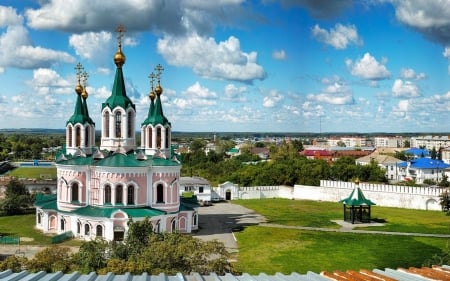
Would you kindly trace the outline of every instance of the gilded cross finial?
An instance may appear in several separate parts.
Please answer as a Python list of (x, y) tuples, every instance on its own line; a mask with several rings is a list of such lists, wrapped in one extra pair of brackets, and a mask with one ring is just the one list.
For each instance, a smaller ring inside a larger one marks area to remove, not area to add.
[(81, 75), (82, 79), (83, 87), (86, 87), (87, 85), (87, 81), (89, 77), (89, 74), (85, 71), (83, 71)]
[(79, 62), (74, 69), (76, 70), (77, 80), (78, 80), (78, 84), (80, 84), (80, 82), (83, 70), (84, 70), (84, 68), (81, 64), (80, 62)]
[(115, 31), (119, 34), (117, 36), (119, 48), (121, 48), (122, 44), (122, 41), (124, 34), (126, 31), (123, 25), (121, 24), (119, 24), (116, 29)]
[(154, 83), (156, 76), (153, 72), (148, 76), (150, 79), (150, 83), (152, 92), (154, 89)]
[(156, 77), (158, 82), (158, 86), (160, 86), (160, 80), (162, 72), (165, 69), (160, 65), (162, 64), (158, 64), (155, 68), (156, 72)]

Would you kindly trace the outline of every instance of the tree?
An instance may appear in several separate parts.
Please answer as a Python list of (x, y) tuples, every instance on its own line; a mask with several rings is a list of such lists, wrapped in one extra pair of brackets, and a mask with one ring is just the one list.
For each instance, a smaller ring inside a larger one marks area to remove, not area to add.
[(14, 178), (6, 185), (5, 199), (1, 202), (0, 207), (6, 215), (11, 215), (22, 214), (23, 210), (28, 208), (32, 206), (33, 200), (33, 196), (29, 193), (24, 184), (18, 181), (18, 180)]
[(151, 222), (148, 217), (143, 220), (134, 222), (133, 220), (129, 220), (128, 225), (128, 229), (127, 236), (125, 240), (125, 243), (128, 249), (129, 254), (136, 256), (140, 254), (142, 250), (149, 245), (150, 238), (153, 233), (153, 227)]
[(105, 267), (107, 263), (107, 253), (110, 245), (105, 241), (101, 239), (96, 239), (96, 240), (85, 242), (80, 246), (79, 251), (72, 256), (73, 263), (76, 269), (77, 270), (83, 273), (87, 273), (99, 270)]
[(442, 193), (441, 192), (440, 199), (440, 204), (443, 211), (448, 212), (450, 209), (450, 196), (448, 192), (446, 191)]
[(32, 272), (46, 271), (47, 272), (54, 272), (61, 271), (65, 273), (69, 272), (71, 268), (70, 249), (67, 247), (52, 246), (54, 247), (49, 247), (35, 254), (33, 258), (26, 263), (28, 269)]

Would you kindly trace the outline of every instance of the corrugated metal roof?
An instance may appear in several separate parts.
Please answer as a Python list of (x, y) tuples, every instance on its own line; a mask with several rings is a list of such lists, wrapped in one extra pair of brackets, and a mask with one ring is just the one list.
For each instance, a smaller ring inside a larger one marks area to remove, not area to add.
[(0, 273), (0, 280), (9, 281), (91, 281), (193, 281), (328, 281), (333, 280), (337, 281), (360, 280), (383, 280), (387, 281), (400, 280), (420, 281), (429, 280), (450, 280), (450, 266), (449, 265), (438, 266), (418, 268), (412, 267), (407, 269), (403, 268), (393, 269), (387, 268), (383, 270), (378, 269), (354, 271), (353, 270), (343, 271), (323, 272), (319, 273), (309, 272), (301, 274), (295, 272), (290, 274), (275, 273), (274, 275), (269, 275), (262, 273), (256, 275), (252, 275), (245, 273), (241, 275), (235, 275), (231, 274), (219, 275), (212, 273), (205, 275), (194, 273), (187, 275), (179, 273), (172, 275), (167, 275), (163, 273), (156, 275), (149, 275), (147, 272), (139, 275), (133, 275), (128, 273), (121, 275), (117, 275), (110, 273), (103, 275), (98, 275), (94, 272), (87, 274), (81, 274), (77, 272), (66, 274), (61, 272), (51, 273), (42, 272), (32, 273), (26, 270), (17, 273), (7, 270)]

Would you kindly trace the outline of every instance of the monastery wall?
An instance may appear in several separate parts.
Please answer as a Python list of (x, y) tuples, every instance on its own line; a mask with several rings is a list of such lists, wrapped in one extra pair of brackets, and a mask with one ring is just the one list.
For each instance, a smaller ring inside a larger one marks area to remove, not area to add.
[[(349, 196), (352, 191), (355, 187), (355, 183), (351, 182), (330, 181), (321, 180), (321, 186), (315, 186), (295, 185), (294, 187), (282, 186), (237, 187), (229, 189), (232, 193), (232, 199), (250, 199), (273, 198), (300, 199), (336, 202)], [(360, 183), (359, 186), (367, 199), (369, 199), (378, 206), (395, 207), (410, 209), (417, 209), (441, 211), (439, 195), (446, 189), (429, 187), (418, 187), (378, 184)]]

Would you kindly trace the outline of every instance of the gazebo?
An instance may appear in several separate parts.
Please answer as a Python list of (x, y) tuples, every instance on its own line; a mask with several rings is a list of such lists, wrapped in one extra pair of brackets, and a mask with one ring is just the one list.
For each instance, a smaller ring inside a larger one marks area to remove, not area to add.
[(376, 204), (370, 200), (365, 198), (365, 197), (357, 182), (355, 187), (348, 197), (339, 201), (339, 202), (343, 203), (344, 209), (344, 220), (353, 223), (351, 224), (358, 223), (371, 223), (371, 206)]

